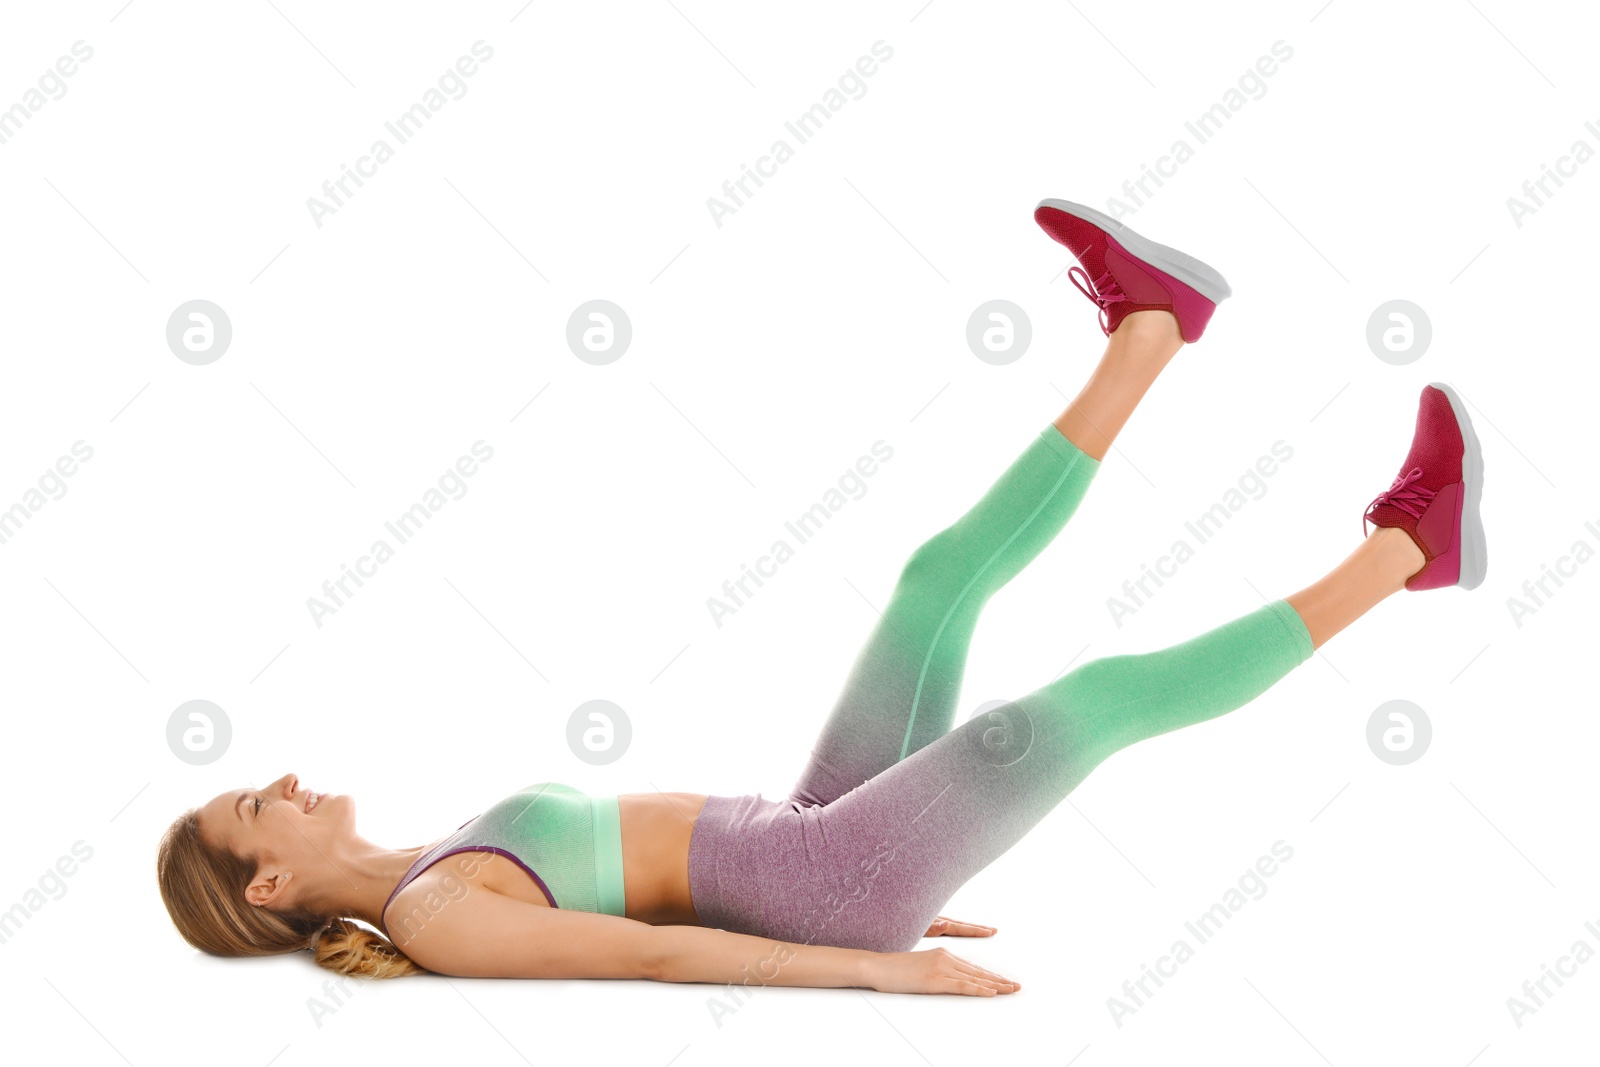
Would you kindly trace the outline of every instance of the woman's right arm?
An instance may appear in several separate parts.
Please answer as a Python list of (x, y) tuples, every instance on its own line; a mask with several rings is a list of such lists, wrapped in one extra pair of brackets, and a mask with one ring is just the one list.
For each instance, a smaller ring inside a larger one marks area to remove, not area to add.
[(1020, 986), (941, 949), (899, 953), (883, 953), (818, 945), (804, 945), (695, 926), (655, 926), (622, 917), (549, 908), (481, 889), (457, 900), (447, 901), (398, 947), (421, 966), (440, 973), (462, 976), (554, 978), (619, 978), (721, 984), (870, 988), (885, 992), (932, 993), (989, 996), (1016, 991)]

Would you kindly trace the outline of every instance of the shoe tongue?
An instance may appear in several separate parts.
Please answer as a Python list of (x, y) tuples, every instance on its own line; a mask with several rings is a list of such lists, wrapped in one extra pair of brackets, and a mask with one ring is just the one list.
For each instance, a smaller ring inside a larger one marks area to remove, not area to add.
[(1373, 506), (1367, 517), (1374, 526), (1400, 528), (1414, 534), (1416, 529), (1417, 519), (1392, 504), (1384, 503)]

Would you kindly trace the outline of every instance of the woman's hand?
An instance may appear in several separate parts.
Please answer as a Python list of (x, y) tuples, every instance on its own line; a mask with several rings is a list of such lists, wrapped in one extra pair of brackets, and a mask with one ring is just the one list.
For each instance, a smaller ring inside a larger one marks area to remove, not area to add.
[(996, 934), (996, 928), (977, 924), (973, 924), (938, 916), (929, 927), (924, 937), (950, 936), (959, 937), (986, 937)]
[(869, 986), (877, 991), (895, 993), (949, 994), (987, 997), (1012, 993), (1021, 988), (1019, 984), (954, 955), (944, 947), (910, 952), (879, 954), (868, 962)]

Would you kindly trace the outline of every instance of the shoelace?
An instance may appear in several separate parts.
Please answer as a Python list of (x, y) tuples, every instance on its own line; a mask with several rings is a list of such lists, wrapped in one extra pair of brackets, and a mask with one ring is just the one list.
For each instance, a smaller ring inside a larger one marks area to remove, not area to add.
[(1100, 323), (1103, 333), (1108, 336), (1111, 332), (1108, 326), (1109, 318), (1108, 308), (1111, 303), (1129, 300), (1109, 271), (1103, 272), (1098, 279), (1091, 281), (1087, 273), (1083, 268), (1076, 266), (1069, 269), (1069, 276), (1075, 286), (1100, 309)]
[(1396, 478), (1389, 489), (1380, 494), (1370, 503), (1363, 516), (1363, 538), (1367, 535), (1367, 528), (1372, 511), (1380, 505), (1387, 504), (1415, 518), (1420, 518), (1423, 512), (1436, 495), (1434, 491), (1416, 483), (1423, 473), (1421, 467), (1414, 467)]

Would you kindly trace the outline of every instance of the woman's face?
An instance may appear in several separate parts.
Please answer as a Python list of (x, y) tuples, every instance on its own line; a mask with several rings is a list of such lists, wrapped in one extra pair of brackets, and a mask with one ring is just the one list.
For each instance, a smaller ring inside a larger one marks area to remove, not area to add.
[(309, 904), (304, 893), (311, 887), (341, 877), (333, 860), (345, 851), (340, 845), (354, 838), (354, 803), (349, 797), (303, 789), (296, 775), (288, 774), (261, 788), (231, 790), (213, 798), (199, 809), (200, 832), (207, 841), (238, 855), (256, 857), (258, 872), (245, 893), (252, 904), (280, 907)]

